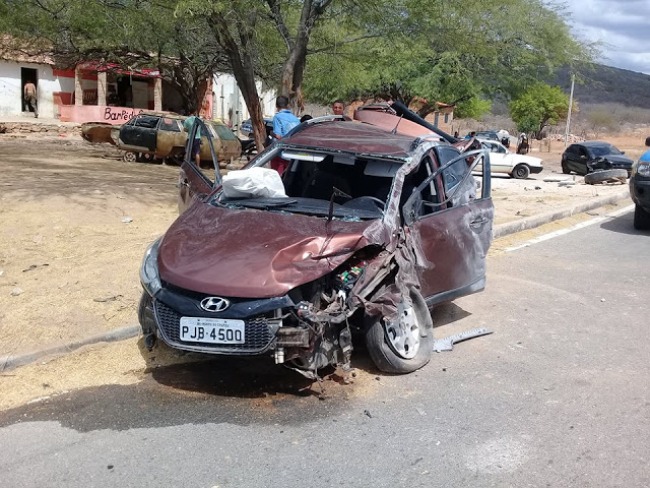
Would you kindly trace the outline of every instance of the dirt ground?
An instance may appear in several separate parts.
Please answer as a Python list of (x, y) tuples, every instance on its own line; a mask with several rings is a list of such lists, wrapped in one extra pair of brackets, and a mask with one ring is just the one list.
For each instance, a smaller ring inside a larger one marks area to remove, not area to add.
[[(136, 308), (141, 292), (138, 275), (140, 262), (147, 245), (163, 232), (177, 216), (176, 198), (178, 167), (122, 162), (118, 151), (107, 145), (92, 146), (76, 136), (20, 136), (4, 134), (0, 136), (0, 163), (4, 176), (0, 185), (0, 374), (3, 368), (2, 358), (70, 342), (113, 329), (137, 324)], [(67, 361), (82, 379), (63, 380), (56, 367), (48, 367), (47, 379), (37, 372), (38, 365), (22, 368), (22, 373), (7, 372), (0, 375), (0, 408), (35, 397), (41, 384), (57, 385), (58, 391), (89, 381), (137, 382), (147, 367), (141, 354), (132, 355), (136, 340), (130, 340), (103, 348), (99, 353), (81, 353)], [(523, 181), (500, 177), (493, 178), (493, 194), (496, 210), (496, 224), (544, 212), (623, 190), (621, 186), (588, 186), (577, 176), (574, 185), (560, 187), (557, 181), (545, 182), (541, 178), (567, 179), (560, 172), (559, 157), (564, 145), (559, 143), (548, 152), (533, 151), (532, 155), (543, 157), (546, 170), (535, 178)], [(108, 379), (105, 363), (100, 369), (92, 367), (98, 358), (110, 358), (130, 373)], [(610, 139), (635, 159), (642, 151), (642, 141)]]

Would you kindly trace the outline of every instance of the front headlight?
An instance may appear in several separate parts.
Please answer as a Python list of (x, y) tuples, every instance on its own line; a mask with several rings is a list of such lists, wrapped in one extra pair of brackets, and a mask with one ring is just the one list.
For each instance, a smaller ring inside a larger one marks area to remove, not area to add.
[(635, 174), (646, 177), (650, 177), (650, 162), (642, 161), (640, 161), (633, 166), (632, 172), (633, 176)]
[(143, 287), (152, 297), (158, 293), (162, 287), (159, 275), (157, 261), (158, 255), (158, 251), (162, 238), (159, 238), (149, 246), (145, 253), (140, 270), (140, 280)]

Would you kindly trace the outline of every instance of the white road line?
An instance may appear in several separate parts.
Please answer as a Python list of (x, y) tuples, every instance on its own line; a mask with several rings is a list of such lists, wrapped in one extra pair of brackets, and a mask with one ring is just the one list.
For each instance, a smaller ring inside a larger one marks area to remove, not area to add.
[(603, 216), (596, 217), (587, 221), (580, 223), (568, 228), (555, 231), (532, 239), (520, 245), (511, 247), (505, 249), (505, 252), (511, 252), (563, 235), (610, 219), (615, 218), (628, 212), (634, 209), (634, 204), (620, 209), (619, 209)]

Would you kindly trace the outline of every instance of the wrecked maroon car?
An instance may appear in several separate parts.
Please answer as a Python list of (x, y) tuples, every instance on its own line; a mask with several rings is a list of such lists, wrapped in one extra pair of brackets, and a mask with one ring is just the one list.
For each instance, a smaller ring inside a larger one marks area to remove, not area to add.
[[(139, 318), (148, 348), (159, 339), (172, 348), (209, 354), (240, 356), (268, 354), (279, 362), (311, 375), (327, 365), (349, 366), (354, 341), (364, 339), (370, 356), (380, 370), (391, 373), (409, 373), (427, 364), (433, 351), (433, 328), (430, 307), (482, 290), (485, 284), (485, 262), (492, 235), (493, 205), (490, 197), (489, 156), (486, 150), (462, 151), (434, 134), (414, 136), (362, 122), (323, 117), (305, 122), (261, 153), (241, 171), (232, 171), (221, 180), (217, 170), (213, 182), (189, 161), (182, 163), (180, 175), (180, 216), (147, 251), (140, 271), (144, 291), (139, 310)], [(479, 194), (471, 169), (479, 162), (486, 166)]]

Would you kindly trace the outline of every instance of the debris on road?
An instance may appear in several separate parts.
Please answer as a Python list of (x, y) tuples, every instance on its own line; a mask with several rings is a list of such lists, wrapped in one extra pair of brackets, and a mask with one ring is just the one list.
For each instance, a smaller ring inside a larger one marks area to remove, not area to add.
[(47, 267), (50, 265), (47, 263), (45, 263), (40, 265), (34, 264), (31, 265), (27, 268), (22, 270), (22, 272), (26, 272), (31, 271), (40, 267)]
[(485, 328), (477, 328), (475, 329), (471, 329), (445, 338), (437, 339), (434, 342), (433, 350), (436, 352), (449, 351), (453, 350), (453, 344), (461, 342), (470, 339), (491, 334), (494, 332)]

